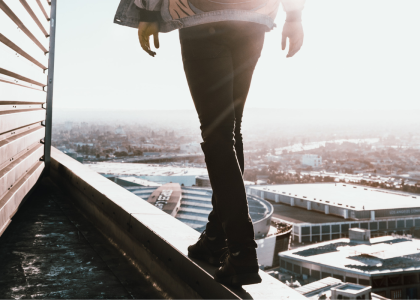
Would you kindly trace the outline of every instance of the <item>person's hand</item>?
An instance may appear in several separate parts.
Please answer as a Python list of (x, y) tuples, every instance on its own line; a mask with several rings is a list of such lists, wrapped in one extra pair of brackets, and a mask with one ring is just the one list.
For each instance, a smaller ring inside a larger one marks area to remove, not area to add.
[(302, 47), (304, 35), (303, 30), (302, 23), (299, 21), (294, 21), (292, 22), (286, 21), (283, 28), (282, 37), (282, 50), (286, 50), (286, 42), (288, 37), (289, 39), (289, 49), (288, 53), (286, 57), (291, 57), (295, 55), (300, 49)]
[(141, 22), (139, 23), (138, 32), (138, 36), (140, 44), (143, 50), (153, 57), (156, 55), (156, 52), (152, 51), (150, 47), (149, 38), (152, 34), (153, 35), (154, 43), (155, 48), (158, 49), (159, 47), (159, 39), (158, 35), (159, 31), (159, 23), (157, 22)]

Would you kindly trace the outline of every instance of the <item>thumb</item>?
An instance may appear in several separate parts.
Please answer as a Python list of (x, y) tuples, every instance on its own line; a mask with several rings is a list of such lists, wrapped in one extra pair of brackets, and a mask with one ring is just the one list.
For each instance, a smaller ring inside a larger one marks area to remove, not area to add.
[(286, 45), (287, 37), (283, 31), (282, 36), (282, 50), (285, 50), (286, 49)]
[(160, 45), (159, 44), (159, 39), (158, 35), (159, 33), (157, 32), (153, 34), (154, 38), (154, 44), (155, 48), (156, 48), (158, 49)]

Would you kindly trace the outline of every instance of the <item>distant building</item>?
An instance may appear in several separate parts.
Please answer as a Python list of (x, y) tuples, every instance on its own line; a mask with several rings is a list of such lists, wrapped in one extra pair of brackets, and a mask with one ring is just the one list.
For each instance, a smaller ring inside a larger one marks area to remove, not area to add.
[(115, 134), (121, 136), (126, 136), (126, 134), (124, 130), (121, 126), (118, 126), (115, 130)]
[(393, 191), (339, 183), (317, 183), (311, 184), (274, 185), (264, 186), (246, 186), (247, 193), (259, 196), (264, 199), (277, 203), (275, 216), (280, 219), (293, 224), (293, 243), (311, 243), (348, 237), (350, 228), (370, 229), (373, 237), (388, 235), (395, 233), (402, 235), (409, 234), (412, 227), (420, 228), (420, 203), (417, 196)]
[(199, 143), (188, 143), (186, 144), (181, 144), (180, 147), (180, 152), (187, 153), (196, 153), (200, 152), (201, 153), (202, 151), (201, 147)]
[(157, 156), (162, 155), (162, 152), (143, 152), (143, 156)]
[(208, 176), (204, 175), (202, 176), (197, 176), (196, 179), (196, 186), (201, 187), (211, 187), (210, 181)]
[(318, 155), (310, 154), (304, 154), (302, 157), (301, 163), (304, 165), (307, 165), (313, 167), (317, 167), (322, 165), (322, 157)]
[(367, 240), (351, 234), (349, 239), (341, 239), (310, 245), (279, 253), (280, 261), (280, 271), (287, 271), (298, 276), (306, 276), (312, 281), (329, 277), (333, 277), (344, 282), (372, 287), (371, 291), (383, 297), (394, 299), (420, 299), (420, 240), (402, 237), (395, 237), (389, 236), (374, 238)]
[(142, 179), (135, 177), (116, 177), (112, 175), (106, 175), (104, 176), (112, 180), (116, 183), (122, 186), (126, 187), (133, 186), (137, 187), (140, 186), (149, 187), (153, 187), (157, 188), (163, 185), (155, 182)]
[(260, 179), (256, 181), (256, 184), (259, 185), (267, 185), (268, 181), (265, 179)]
[(340, 280), (332, 277), (326, 277), (326, 278), (304, 285), (295, 289), (297, 291), (306, 297), (312, 300), (324, 299), (327, 300), (349, 299), (350, 300), (363, 299), (384, 300), (389, 299), (371, 292), (372, 288), (369, 286), (365, 286), (352, 283), (344, 283)]
[(199, 176), (208, 174), (206, 168), (188, 167), (183, 167), (162, 165), (135, 163), (117, 163), (99, 162), (94, 164), (88, 164), (87, 166), (93, 170), (101, 174), (112, 175), (118, 177), (133, 176), (142, 179), (155, 182), (160, 184), (171, 183), (178, 183), (185, 186), (192, 186), (196, 184), (196, 177)]
[(66, 121), (64, 124), (65, 129), (69, 131), (73, 128), (73, 122), (70, 121)]
[(168, 183), (162, 186), (161, 186), (154, 190), (147, 200), (149, 203), (157, 207), (163, 211), (175, 217), (179, 210), (181, 205), (182, 193), (181, 186), (177, 183)]
[(265, 160), (268, 161), (277, 162), (282, 160), (282, 156), (278, 155), (273, 155), (269, 153), (269, 155), (268, 153), (265, 157)]
[(82, 163), (83, 163), (84, 159), (83, 156), (79, 155), (78, 153), (71, 149), (65, 149), (67, 150), (62, 150), (62, 152), (66, 154), (76, 160)]

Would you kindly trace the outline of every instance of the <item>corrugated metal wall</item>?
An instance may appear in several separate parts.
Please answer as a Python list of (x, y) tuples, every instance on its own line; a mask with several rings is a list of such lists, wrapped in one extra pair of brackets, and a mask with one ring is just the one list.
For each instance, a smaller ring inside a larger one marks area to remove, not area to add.
[(46, 121), (47, 82), (49, 59), (49, 44), (50, 18), (51, 4), (46, 0), (0, 0), (0, 236), (4, 232), (25, 196), (38, 180), (45, 167), (44, 165)]

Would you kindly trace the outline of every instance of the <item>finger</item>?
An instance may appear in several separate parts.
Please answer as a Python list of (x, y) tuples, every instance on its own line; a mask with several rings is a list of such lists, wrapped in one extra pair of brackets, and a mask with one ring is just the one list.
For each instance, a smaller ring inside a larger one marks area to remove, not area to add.
[(286, 49), (286, 45), (287, 37), (283, 32), (282, 37), (282, 50), (285, 50)]
[(298, 45), (294, 44), (293, 47), (290, 48), (287, 57), (293, 57), (300, 49), (300, 47)]
[(149, 49), (145, 47), (142, 47), (143, 50), (151, 56), (153, 57), (157, 54), (153, 51), (152, 51)]
[(146, 36), (142, 35), (140, 41), (141, 46), (143, 50), (149, 54), (149, 55), (154, 57), (157, 54), (153, 51), (151, 51), (149, 41), (149, 36)]
[(291, 44), (291, 47), (289, 48), (289, 52), (287, 56), (288, 57), (293, 57), (301, 48), (303, 43), (303, 39), (299, 39), (299, 40)]
[(154, 38), (154, 45), (156, 49), (158, 49), (160, 45), (159, 43), (159, 39), (158, 32), (153, 34)]
[(144, 47), (150, 50), (149, 36), (145, 35), (142, 35), (141, 40), (141, 44), (145, 46)]

